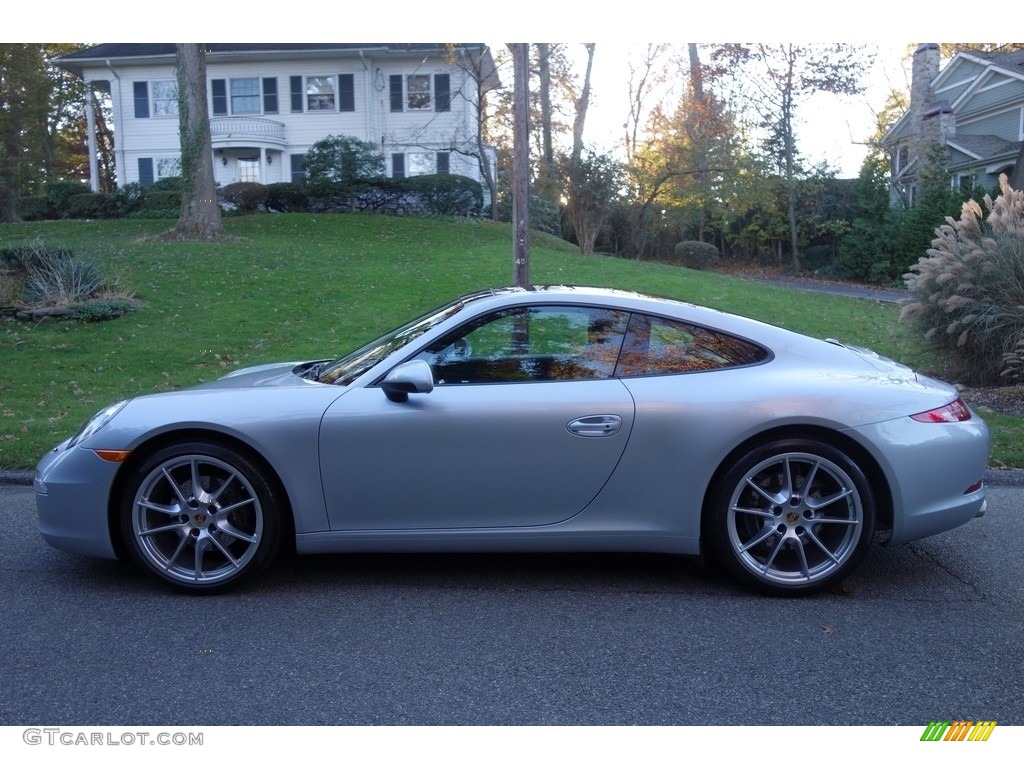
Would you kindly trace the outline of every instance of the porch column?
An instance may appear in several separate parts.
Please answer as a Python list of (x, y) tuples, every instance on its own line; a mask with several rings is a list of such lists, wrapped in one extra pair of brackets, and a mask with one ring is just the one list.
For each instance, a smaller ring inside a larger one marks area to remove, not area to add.
[(96, 140), (95, 134), (96, 130), (94, 111), (94, 92), (92, 82), (86, 82), (86, 89), (87, 144), (89, 163), (90, 184), (91, 192), (99, 192), (99, 176)]

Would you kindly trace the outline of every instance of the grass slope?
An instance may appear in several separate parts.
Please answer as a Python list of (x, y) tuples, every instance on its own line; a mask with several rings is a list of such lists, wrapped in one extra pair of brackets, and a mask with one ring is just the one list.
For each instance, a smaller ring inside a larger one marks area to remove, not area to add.
[[(99, 259), (106, 273), (116, 275), (148, 305), (143, 311), (117, 320), (97, 324), (7, 322), (0, 325), (0, 468), (27, 468), (101, 406), (131, 395), (186, 387), (244, 365), (338, 355), (418, 314), (459, 294), (511, 281), (512, 251), (510, 227), (483, 221), (372, 216), (292, 214), (230, 218), (224, 224), (234, 243), (151, 243), (143, 238), (168, 229), (167, 221), (51, 222), (0, 226), (0, 246), (16, 246), (40, 236), (48, 247), (63, 247)], [(601, 256), (580, 256), (572, 246), (549, 236), (533, 236), (530, 274), (535, 283), (560, 283), (615, 287), (674, 297), (746, 315), (820, 337), (836, 337), (927, 370), (935, 361), (897, 320), (897, 310), (891, 306), (765, 286), (730, 277)], [(997, 462), (1019, 466), (1011, 455), (999, 455)]]

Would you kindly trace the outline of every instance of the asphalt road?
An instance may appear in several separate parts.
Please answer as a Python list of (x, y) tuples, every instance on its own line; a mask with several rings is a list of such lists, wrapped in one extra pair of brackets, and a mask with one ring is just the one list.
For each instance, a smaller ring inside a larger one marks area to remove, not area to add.
[(245, 591), (226, 596), (190, 597), (170, 593), (128, 565), (73, 556), (50, 549), (37, 534), (31, 488), (0, 485), (0, 593), (2, 597), (0, 688), (0, 725), (488, 725), (535, 724), (588, 725), (916, 725), (939, 719), (997, 720), (1000, 725), (1024, 725), (1024, 589), (1022, 585), (1024, 486), (993, 485), (988, 515), (954, 532), (892, 549), (877, 547), (843, 591), (797, 601), (749, 596), (720, 576), (677, 558), (642, 556), (317, 556), (282, 563)]

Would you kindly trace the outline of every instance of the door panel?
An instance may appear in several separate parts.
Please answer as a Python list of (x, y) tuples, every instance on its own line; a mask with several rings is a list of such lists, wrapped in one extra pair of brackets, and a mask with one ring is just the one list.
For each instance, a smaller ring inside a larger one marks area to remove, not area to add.
[(332, 530), (380, 530), (528, 526), (556, 523), (577, 514), (597, 495), (621, 458), (632, 428), (634, 409), (631, 396), (620, 381), (595, 380), (437, 386), (431, 394), (411, 395), (406, 403), (391, 403), (377, 387), (353, 390), (334, 402), (325, 414), (320, 433), (320, 461), (328, 513)]

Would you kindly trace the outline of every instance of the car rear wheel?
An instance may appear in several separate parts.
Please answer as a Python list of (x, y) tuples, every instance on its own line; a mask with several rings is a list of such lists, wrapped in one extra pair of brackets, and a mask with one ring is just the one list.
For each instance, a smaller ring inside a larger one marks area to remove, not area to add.
[(726, 471), (712, 504), (706, 534), (714, 556), (735, 578), (763, 593), (778, 595), (809, 594), (839, 583), (859, 564), (870, 544), (874, 529), (875, 509), (869, 482), (854, 460), (841, 451), (820, 441), (789, 439), (763, 445), (742, 456)]
[(232, 587), (257, 574), (269, 564), (280, 549), (281, 513), (276, 491), (250, 457), (217, 443), (187, 443), (162, 449), (149, 457), (136, 469), (124, 495), (121, 518), (122, 534), (133, 559), (160, 579), (180, 589), (192, 592), (212, 592)]

